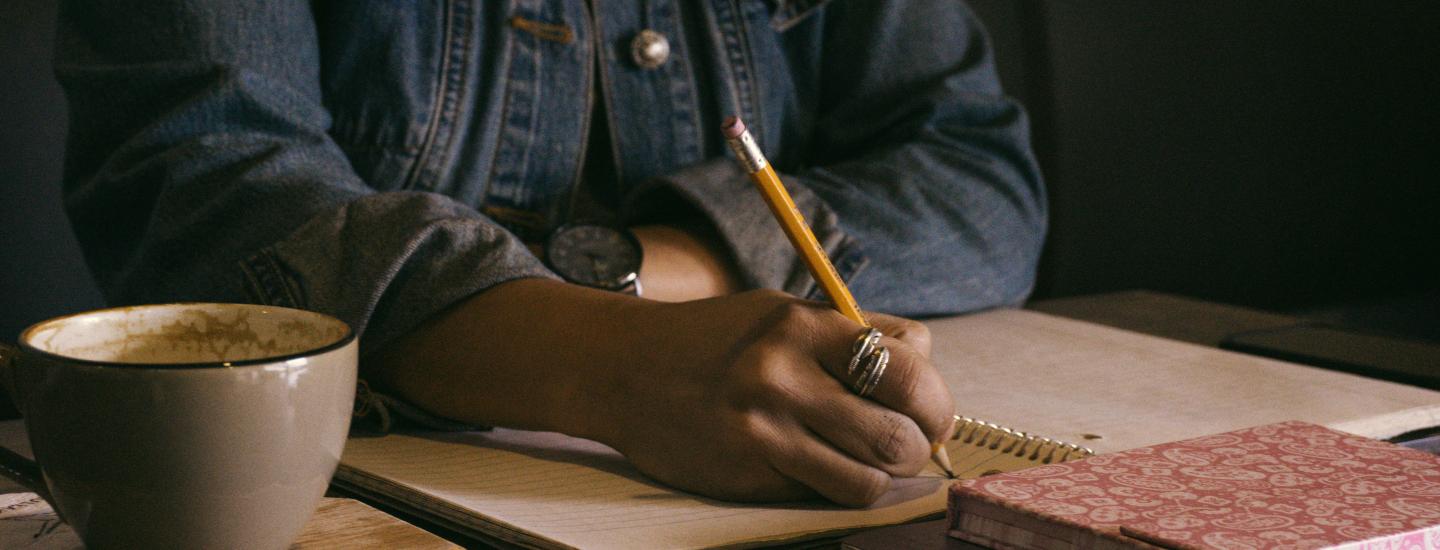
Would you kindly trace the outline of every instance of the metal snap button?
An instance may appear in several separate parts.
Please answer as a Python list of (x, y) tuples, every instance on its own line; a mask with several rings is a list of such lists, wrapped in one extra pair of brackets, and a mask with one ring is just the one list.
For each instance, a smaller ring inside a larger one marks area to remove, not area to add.
[(631, 50), (632, 58), (639, 67), (646, 69), (655, 69), (667, 62), (670, 52), (670, 46), (667, 39), (663, 34), (649, 29), (645, 29), (639, 32), (631, 42)]

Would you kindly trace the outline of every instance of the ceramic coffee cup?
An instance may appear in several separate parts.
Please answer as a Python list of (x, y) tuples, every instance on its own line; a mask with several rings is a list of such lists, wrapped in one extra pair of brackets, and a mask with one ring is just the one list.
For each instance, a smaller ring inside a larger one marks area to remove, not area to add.
[(91, 548), (284, 548), (299, 535), (323, 495), (341, 455), (349, 425), (356, 382), (357, 338), (345, 323), (325, 315), (292, 309), (249, 305), (196, 303), (141, 306), (95, 311), (41, 322), (21, 333), (19, 350), (2, 349), (1, 369), (12, 387), (55, 509)]

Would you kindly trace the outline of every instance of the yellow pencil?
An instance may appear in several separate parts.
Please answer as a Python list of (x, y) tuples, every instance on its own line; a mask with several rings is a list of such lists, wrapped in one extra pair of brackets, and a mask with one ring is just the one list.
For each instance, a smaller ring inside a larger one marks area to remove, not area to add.
[[(801, 257), (815, 281), (819, 284), (839, 312), (864, 327), (871, 327), (848, 288), (834, 267), (828, 256), (817, 240), (776, 173), (768, 162), (741, 120), (731, 115), (722, 124), (722, 134), (759, 191), (790, 242)], [(940, 442), (932, 445), (932, 459), (953, 479), (954, 473), (946, 450)]]

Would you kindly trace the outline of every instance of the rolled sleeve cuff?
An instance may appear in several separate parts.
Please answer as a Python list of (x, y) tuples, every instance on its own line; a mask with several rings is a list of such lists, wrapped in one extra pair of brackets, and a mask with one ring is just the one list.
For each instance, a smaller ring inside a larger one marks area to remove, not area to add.
[[(674, 206), (671, 197), (678, 197), (702, 213), (714, 227), (734, 259), (746, 287), (779, 289), (791, 294), (812, 299), (824, 299), (824, 293), (816, 283), (750, 179), (731, 158), (714, 158), (669, 175), (648, 180), (630, 193), (624, 202), (625, 218), (630, 221), (663, 218), (663, 209)], [(829, 256), (843, 279), (849, 281), (865, 267), (868, 261), (860, 243), (842, 230), (836, 213), (815, 194), (792, 177), (781, 175), (782, 180), (815, 236)]]
[[(265, 248), (241, 262), (248, 293), (259, 303), (304, 309), (328, 314), (347, 322), (360, 337), (362, 358), (456, 303), (500, 283), (523, 278), (555, 278), (514, 236), (477, 212), (440, 195), (413, 191), (367, 195), (312, 219), (278, 243)], [(382, 427), (389, 429), (389, 410), (431, 428), (459, 427), (383, 394), (372, 394), (366, 389), (357, 403), (357, 412), (379, 408)]]

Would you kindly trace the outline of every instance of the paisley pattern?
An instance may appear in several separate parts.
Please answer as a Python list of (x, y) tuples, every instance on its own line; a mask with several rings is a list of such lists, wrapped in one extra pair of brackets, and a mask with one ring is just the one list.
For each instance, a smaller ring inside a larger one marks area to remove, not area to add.
[(1099, 531), (1103, 536), (1130, 541), (1125, 535), (1177, 548), (1306, 550), (1363, 541), (1352, 548), (1367, 550), (1440, 550), (1440, 457), (1302, 422), (1286, 422), (1090, 458), (1085, 460), (958, 482), (951, 490), (952, 511), (961, 509), (960, 502), (977, 499), (1020, 512), (1024, 517)]

